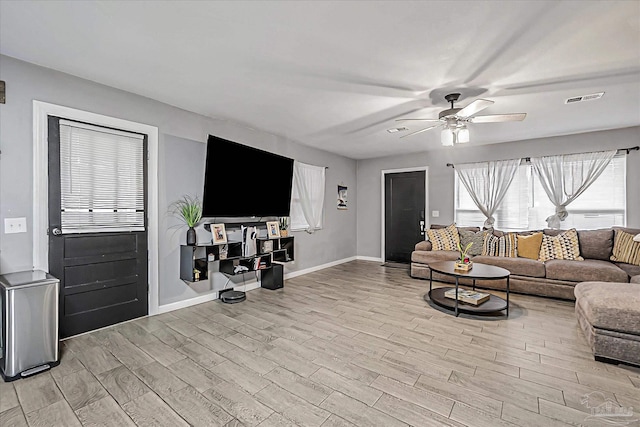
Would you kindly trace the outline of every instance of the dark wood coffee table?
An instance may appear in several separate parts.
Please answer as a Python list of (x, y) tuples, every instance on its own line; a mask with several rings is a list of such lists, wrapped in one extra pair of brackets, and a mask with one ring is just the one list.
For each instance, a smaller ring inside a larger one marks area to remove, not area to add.
[[(430, 288), (429, 293), (424, 296), (425, 301), (431, 301), (440, 306), (454, 311), (457, 318), (459, 312), (478, 313), (489, 313), (506, 310), (506, 318), (509, 314), (509, 282), (510, 272), (504, 268), (478, 263), (474, 263), (472, 269), (468, 271), (455, 270), (455, 261), (443, 261), (429, 264), (430, 272)], [(477, 306), (466, 304), (459, 306), (459, 301), (444, 297), (444, 294), (448, 289), (456, 289), (456, 297), (458, 291), (460, 278), (465, 278), (472, 279), (473, 289), (475, 291), (475, 281), (479, 279), (488, 280), (497, 280), (506, 279), (506, 301), (498, 296), (491, 294), (489, 300)], [(448, 287), (432, 289), (432, 277), (434, 271), (446, 275), (451, 276), (455, 278), (455, 288)]]

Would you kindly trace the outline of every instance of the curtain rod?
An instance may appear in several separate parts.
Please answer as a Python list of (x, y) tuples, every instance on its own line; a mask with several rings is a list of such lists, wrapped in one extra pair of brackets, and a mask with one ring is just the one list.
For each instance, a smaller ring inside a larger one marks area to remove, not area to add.
[[(618, 149), (616, 154), (622, 154), (623, 152), (628, 155), (631, 151), (636, 151), (640, 150), (640, 146), (635, 146), (633, 147)], [(526, 162), (530, 162), (530, 157), (525, 157), (520, 159), (523, 161)], [(446, 166), (448, 167), (455, 168), (453, 163), (447, 163)]]

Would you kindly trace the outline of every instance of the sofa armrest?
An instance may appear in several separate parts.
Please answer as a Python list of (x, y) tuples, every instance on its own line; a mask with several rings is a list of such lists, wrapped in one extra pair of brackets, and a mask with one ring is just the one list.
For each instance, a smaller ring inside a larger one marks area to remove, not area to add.
[(635, 275), (630, 278), (630, 283), (636, 283), (640, 284), (640, 275)]
[(415, 246), (415, 250), (418, 251), (431, 251), (432, 249), (432, 243), (429, 241), (419, 241)]

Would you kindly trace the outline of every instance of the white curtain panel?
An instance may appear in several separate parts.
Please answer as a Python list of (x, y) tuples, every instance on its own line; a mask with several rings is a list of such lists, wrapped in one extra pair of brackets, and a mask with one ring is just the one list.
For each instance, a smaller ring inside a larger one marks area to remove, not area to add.
[(306, 230), (309, 233), (313, 233), (316, 229), (321, 227), (325, 194), (325, 168), (294, 161), (293, 188), (293, 198), (298, 198), (302, 212), (306, 220), (308, 226)]
[(469, 193), (472, 199), (481, 212), (485, 215), (486, 219), (484, 223), (484, 228), (493, 228), (495, 221), (493, 215), (499, 207), (505, 196), (509, 187), (515, 176), (520, 164), (520, 159), (507, 160), (464, 164), (458, 164), (454, 166), (459, 178)]
[(536, 158), (531, 158), (533, 169), (550, 200), (556, 207), (554, 214), (546, 218), (547, 223), (549, 228), (560, 228), (561, 221), (565, 220), (568, 215), (566, 206), (580, 196), (602, 173), (616, 154), (616, 150), (610, 151), (553, 156), (548, 156)]

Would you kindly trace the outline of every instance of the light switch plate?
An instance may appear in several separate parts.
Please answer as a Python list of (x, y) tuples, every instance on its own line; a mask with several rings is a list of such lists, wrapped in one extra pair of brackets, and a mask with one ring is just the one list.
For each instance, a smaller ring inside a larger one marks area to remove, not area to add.
[(23, 218), (5, 218), (4, 222), (5, 228), (4, 226), (5, 234), (22, 233), (27, 233), (27, 227), (26, 218), (22, 217)]
[(432, 217), (436, 218), (439, 217), (439, 211), (435, 210), (433, 210), (432, 213)]

